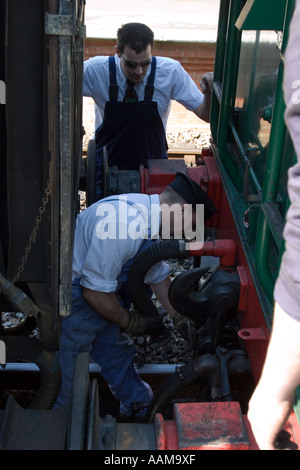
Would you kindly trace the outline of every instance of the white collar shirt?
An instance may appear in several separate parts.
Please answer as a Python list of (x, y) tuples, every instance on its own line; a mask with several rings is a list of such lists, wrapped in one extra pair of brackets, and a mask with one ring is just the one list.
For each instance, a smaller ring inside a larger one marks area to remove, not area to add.
[[(124, 265), (138, 253), (145, 239), (159, 240), (160, 214), (159, 195), (148, 195), (136, 193), (106, 198), (92, 205), (77, 216), (74, 245), (73, 268), (73, 279), (80, 279), (81, 285), (95, 291), (106, 292), (114, 292), (118, 290), (118, 278)], [(169, 275), (169, 266), (162, 261), (153, 265), (146, 275), (145, 282), (151, 284), (160, 282)], [(127, 204), (126, 198), (134, 205)]]
[[(178, 61), (170, 58), (156, 56), (157, 62), (154, 87), (153, 101), (157, 102), (158, 111), (166, 130), (167, 120), (170, 112), (172, 100), (178, 101), (188, 110), (193, 111), (200, 106), (203, 101), (203, 95), (191, 77), (184, 69)], [(109, 99), (109, 56), (97, 56), (84, 61), (84, 69), (83, 92), (84, 96), (92, 97), (95, 103), (95, 129), (97, 129), (102, 122), (104, 115), (105, 104)], [(117, 83), (119, 87), (118, 97), (118, 101), (123, 101), (126, 89), (126, 78), (122, 70), (119, 57), (115, 55)], [(143, 101), (145, 88), (151, 69), (150, 65), (142, 83), (134, 85), (138, 96), (139, 101)]]

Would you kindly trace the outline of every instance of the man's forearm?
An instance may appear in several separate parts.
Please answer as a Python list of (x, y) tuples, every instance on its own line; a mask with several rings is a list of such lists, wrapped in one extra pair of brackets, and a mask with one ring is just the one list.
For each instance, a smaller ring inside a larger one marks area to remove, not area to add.
[(94, 291), (87, 288), (83, 288), (83, 297), (98, 315), (107, 320), (117, 325), (124, 330), (127, 326), (129, 321), (129, 315), (126, 309), (123, 308), (118, 301), (114, 292), (109, 293)]
[(208, 92), (204, 95), (204, 99), (202, 103), (194, 112), (198, 117), (206, 122), (209, 122), (210, 120), (210, 116), (211, 98), (211, 94), (212, 93)]
[(171, 280), (169, 276), (162, 281), (156, 284), (152, 284), (151, 287), (153, 291), (157, 298), (170, 316), (171, 318), (175, 315), (176, 311), (172, 306), (169, 300), (168, 293), (169, 287), (171, 283)]
[(202, 89), (204, 96), (203, 102), (201, 104), (194, 112), (199, 118), (207, 122), (210, 122), (210, 114), (211, 102), (213, 82), (213, 72), (207, 72), (201, 77), (200, 84), (200, 88)]

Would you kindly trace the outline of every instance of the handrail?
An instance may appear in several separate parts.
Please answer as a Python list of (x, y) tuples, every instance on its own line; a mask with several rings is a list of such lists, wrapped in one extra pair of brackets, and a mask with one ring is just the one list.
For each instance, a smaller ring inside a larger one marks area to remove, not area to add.
[[(222, 0), (220, 6), (220, 17), (217, 42), (217, 52), (215, 62), (214, 79), (216, 83), (213, 88), (213, 92), (211, 112), (211, 127), (212, 135), (220, 151), (222, 162), (229, 175), (238, 191), (243, 191), (243, 184), (238, 169), (233, 161), (227, 146), (230, 115), (233, 111), (232, 99), (233, 91), (236, 87), (238, 62), (240, 43), (240, 31), (235, 27), (235, 23), (239, 15), (242, 4), (242, 0), (232, 0), (229, 7), (229, 2), (226, 0)], [(228, 69), (232, 73), (225, 73)], [(222, 84), (222, 92), (220, 86), (220, 81)], [(218, 49), (220, 44), (220, 51)]]
[[(257, 232), (263, 234), (262, 237), (258, 237), (255, 249), (255, 261), (258, 274), (261, 282), (270, 300), (273, 301), (273, 292), (275, 280), (271, 273), (269, 268), (268, 255), (271, 242), (272, 231), (269, 224), (273, 220), (266, 216), (266, 212), (263, 208), (265, 204), (271, 201), (275, 202), (277, 198), (284, 145), (285, 142), (286, 130), (284, 119), (285, 104), (282, 86), (283, 82), (284, 64), (280, 61), (278, 72), (277, 82), (270, 138), (263, 184), (262, 203), (263, 205), (259, 213)], [(287, 2), (282, 44), (282, 53), (284, 53), (287, 44), (288, 36), (288, 26), (292, 16), (293, 8), (292, 2)]]

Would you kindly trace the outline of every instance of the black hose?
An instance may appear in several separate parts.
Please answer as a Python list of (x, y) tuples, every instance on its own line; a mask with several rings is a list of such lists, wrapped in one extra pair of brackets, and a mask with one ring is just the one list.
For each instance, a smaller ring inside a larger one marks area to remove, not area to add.
[(152, 246), (146, 249), (137, 256), (130, 269), (128, 275), (128, 288), (130, 295), (132, 301), (139, 312), (147, 316), (155, 316), (159, 314), (154, 304), (150, 298), (144, 282), (145, 275), (154, 264), (160, 261), (175, 258), (175, 259), (188, 257), (189, 253), (186, 249), (184, 240), (168, 240), (153, 244)]
[(55, 402), (59, 392), (61, 384), (61, 371), (59, 362), (54, 353), (45, 351), (41, 342), (35, 338), (15, 336), (1, 336), (0, 339), (6, 344), (6, 362), (29, 362), (36, 363), (40, 370), (40, 385), (35, 397), (28, 407), (32, 409), (51, 409)]
[(157, 390), (149, 406), (146, 417), (146, 422), (151, 423), (153, 420), (156, 413), (161, 413), (170, 405), (171, 401), (177, 393), (193, 382), (198, 378), (206, 374), (217, 374), (218, 379), (220, 375), (220, 362), (214, 355), (205, 355), (177, 369), (175, 373), (170, 376)]

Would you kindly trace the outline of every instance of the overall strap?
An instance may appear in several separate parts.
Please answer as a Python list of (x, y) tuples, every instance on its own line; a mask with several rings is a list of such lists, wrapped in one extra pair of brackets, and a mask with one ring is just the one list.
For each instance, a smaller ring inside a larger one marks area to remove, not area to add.
[(109, 95), (110, 101), (117, 101), (118, 95), (118, 87), (116, 77), (116, 70), (115, 57), (110, 55), (109, 60), (109, 70), (110, 80)]
[(151, 67), (151, 71), (146, 85), (145, 90), (144, 100), (147, 101), (151, 101), (153, 96), (154, 90), (154, 84), (156, 69), (156, 57), (152, 57)]

